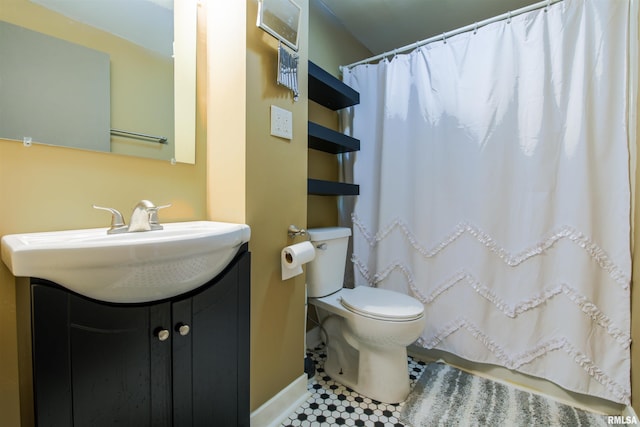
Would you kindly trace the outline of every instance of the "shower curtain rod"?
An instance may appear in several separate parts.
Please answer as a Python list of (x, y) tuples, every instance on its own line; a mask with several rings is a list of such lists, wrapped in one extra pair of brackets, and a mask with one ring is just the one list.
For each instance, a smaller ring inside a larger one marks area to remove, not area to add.
[(373, 62), (402, 52), (409, 51), (436, 41), (446, 40), (446, 38), (470, 31), (474, 31), (489, 24), (505, 20), (509, 20), (513, 17), (535, 10), (548, 7), (553, 4), (563, 1), (564, 0), (546, 0), (512, 11), (472, 24), (460, 28), (452, 31), (443, 33), (439, 35), (398, 48), (348, 65), (339, 67), (341, 72), (352, 67), (359, 65)]

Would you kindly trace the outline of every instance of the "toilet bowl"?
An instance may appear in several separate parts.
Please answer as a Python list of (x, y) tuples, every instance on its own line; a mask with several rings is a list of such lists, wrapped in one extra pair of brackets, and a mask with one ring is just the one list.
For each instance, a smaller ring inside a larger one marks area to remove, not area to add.
[(310, 304), (316, 307), (327, 347), (327, 356), (324, 369), (331, 378), (361, 394), (381, 402), (398, 403), (405, 400), (409, 392), (409, 375), (407, 369), (407, 354), (406, 347), (418, 338), (425, 325), (424, 307), (420, 301), (407, 295), (387, 290), (362, 286), (352, 289), (342, 288), (350, 229), (337, 227), (318, 229), (309, 229), (308, 233), (316, 251), (316, 258), (307, 265), (307, 290)]

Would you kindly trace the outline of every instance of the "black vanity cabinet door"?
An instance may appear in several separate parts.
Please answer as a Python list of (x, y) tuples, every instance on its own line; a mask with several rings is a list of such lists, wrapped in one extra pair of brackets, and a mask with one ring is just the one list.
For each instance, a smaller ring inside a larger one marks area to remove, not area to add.
[(153, 333), (165, 326), (170, 329), (170, 303), (144, 306), (119, 306), (102, 304), (82, 298), (57, 287), (35, 284), (32, 289), (34, 393), (36, 412), (36, 421), (39, 426), (170, 426), (172, 417), (171, 408), (171, 381), (170, 377), (171, 345), (169, 340), (162, 341)]
[[(236, 263), (209, 286), (189, 298), (173, 302), (172, 307), (174, 325), (173, 356), (174, 426), (215, 426), (226, 427), (249, 426), (249, 312), (250, 308), (249, 285), (250, 253), (244, 253)], [(180, 327), (189, 326), (188, 333), (180, 335)]]

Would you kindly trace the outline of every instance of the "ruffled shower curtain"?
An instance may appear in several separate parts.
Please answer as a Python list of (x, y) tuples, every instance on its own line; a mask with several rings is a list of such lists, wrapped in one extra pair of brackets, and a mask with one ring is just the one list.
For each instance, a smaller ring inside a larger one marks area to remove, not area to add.
[(374, 65), (360, 65), (344, 71), (344, 81), (361, 93), (361, 104), (354, 108), (350, 130), (363, 146), (355, 159), (355, 180), (361, 188), (353, 215), (355, 284), (375, 286), (410, 294), (424, 302), (428, 323), (417, 343), (425, 347), (443, 350), (473, 361), (494, 364), (547, 379), (567, 389), (627, 404), (630, 400), (630, 199), (627, 103), (629, 0), (566, 0), (557, 4), (433, 43)]

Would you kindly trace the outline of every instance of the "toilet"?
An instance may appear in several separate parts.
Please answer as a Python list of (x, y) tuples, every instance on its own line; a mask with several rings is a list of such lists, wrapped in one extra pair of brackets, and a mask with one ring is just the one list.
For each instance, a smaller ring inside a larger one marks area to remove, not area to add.
[(327, 346), (327, 355), (324, 370), (334, 380), (369, 398), (386, 403), (398, 403), (405, 400), (409, 392), (409, 376), (407, 368), (407, 346), (419, 337), (424, 327), (425, 321), (423, 304), (415, 298), (397, 292), (360, 285), (354, 289), (343, 288), (348, 242), (351, 232), (350, 228), (331, 227), (325, 228), (307, 229), (308, 234), (316, 252), (314, 260), (307, 264), (307, 292), (310, 304), (316, 307), (323, 337)]

